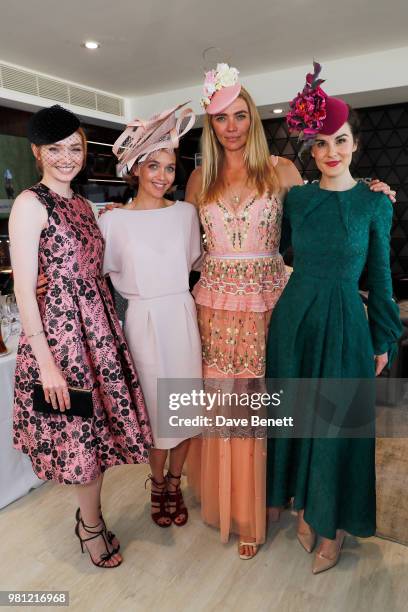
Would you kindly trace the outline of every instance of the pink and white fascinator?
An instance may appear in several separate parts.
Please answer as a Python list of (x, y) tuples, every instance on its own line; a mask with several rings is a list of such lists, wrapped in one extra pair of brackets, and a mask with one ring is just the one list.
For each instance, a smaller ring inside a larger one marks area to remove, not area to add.
[(176, 112), (186, 105), (189, 101), (155, 115), (146, 120), (136, 119), (128, 124), (126, 128), (118, 138), (113, 145), (112, 150), (118, 161), (118, 170), (121, 174), (126, 167), (128, 173), (135, 163), (143, 162), (152, 153), (161, 149), (178, 149), (180, 138), (186, 134), (193, 126), (195, 121), (195, 114), (191, 108), (184, 109), (177, 119)]
[(225, 63), (218, 63), (216, 68), (205, 73), (205, 77), (203, 89), (203, 96), (201, 99), (201, 107), (209, 114), (215, 114), (223, 112), (239, 95), (241, 89), (241, 85), (238, 80), (239, 71)]

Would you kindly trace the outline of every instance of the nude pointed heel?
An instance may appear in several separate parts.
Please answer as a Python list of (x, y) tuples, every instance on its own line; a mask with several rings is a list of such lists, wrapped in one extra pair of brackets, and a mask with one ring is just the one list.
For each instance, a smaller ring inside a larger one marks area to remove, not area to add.
[(331, 558), (324, 556), (321, 552), (317, 551), (315, 557), (313, 564), (312, 569), (313, 574), (318, 574), (328, 570), (337, 565), (340, 558), (342, 546), (343, 546), (345, 537), (345, 533), (341, 532), (340, 536), (337, 536), (336, 539), (337, 548), (335, 556)]

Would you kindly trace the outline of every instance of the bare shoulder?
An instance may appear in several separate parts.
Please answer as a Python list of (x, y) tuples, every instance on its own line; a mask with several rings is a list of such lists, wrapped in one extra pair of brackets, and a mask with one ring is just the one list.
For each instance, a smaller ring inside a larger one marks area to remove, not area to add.
[(21, 193), (15, 200), (12, 207), (8, 223), (10, 238), (14, 240), (23, 234), (25, 238), (31, 236), (37, 240), (42, 230), (47, 226), (48, 218), (48, 214), (46, 209), (33, 192), (26, 190)]
[(202, 170), (201, 166), (199, 166), (193, 170), (190, 176), (189, 180), (197, 181), (200, 180), (201, 182), (202, 174)]
[(302, 185), (303, 183), (301, 176), (295, 164), (290, 160), (286, 158), (282, 157), (277, 157), (278, 160), (275, 166), (275, 170), (278, 176), (282, 189), (286, 190), (295, 185)]
[(201, 167), (199, 167), (194, 169), (189, 178), (187, 184), (185, 197), (186, 201), (196, 205), (198, 204), (198, 198), (201, 190), (202, 178), (202, 171)]
[(20, 206), (26, 204), (36, 204), (39, 206), (43, 206), (38, 198), (34, 192), (29, 189), (26, 189), (20, 193), (14, 201), (13, 206)]
[(25, 190), (19, 194), (13, 203), (11, 212), (10, 217), (18, 215), (23, 214), (27, 215), (27, 213), (32, 214), (40, 218), (47, 219), (47, 214), (45, 206), (42, 204), (35, 194), (35, 193), (29, 190)]
[(294, 163), (290, 160), (286, 158), (279, 156), (271, 155), (271, 160), (275, 167), (282, 167), (289, 166)]
[(275, 156), (277, 161), (275, 167), (278, 171), (287, 171), (285, 172), (296, 170), (297, 172), (297, 169), (294, 163), (289, 159), (284, 157), (279, 156)]

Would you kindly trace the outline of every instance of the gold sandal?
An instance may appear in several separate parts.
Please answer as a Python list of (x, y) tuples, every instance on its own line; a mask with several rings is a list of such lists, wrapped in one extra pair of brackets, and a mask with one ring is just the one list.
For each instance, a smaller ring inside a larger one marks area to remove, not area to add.
[[(258, 551), (258, 545), (254, 542), (247, 542), (240, 540), (238, 546), (239, 558), (243, 560), (247, 560), (251, 559), (256, 556), (256, 555)], [(250, 555), (246, 555), (241, 553), (240, 550), (242, 546), (249, 546), (253, 548), (254, 550), (254, 554)]]

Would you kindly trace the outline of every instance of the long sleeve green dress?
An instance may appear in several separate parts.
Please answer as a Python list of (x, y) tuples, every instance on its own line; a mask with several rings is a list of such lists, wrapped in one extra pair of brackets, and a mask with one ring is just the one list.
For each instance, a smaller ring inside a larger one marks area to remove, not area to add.
[[(358, 183), (351, 189), (339, 192), (322, 189), (318, 183), (291, 188), (286, 199), (284, 209), (284, 224), (289, 225), (294, 253), (294, 271), (272, 315), (268, 337), (266, 372), (267, 378), (349, 378), (358, 379), (375, 378), (374, 355), (388, 352), (390, 362), (396, 351), (401, 329), (398, 307), (392, 298), (389, 243), (392, 218), (392, 206), (385, 194), (372, 192), (366, 184)], [(371, 536), (375, 531), (375, 440), (371, 438), (296, 438), (296, 439), (268, 439), (267, 506), (281, 506), (294, 496), (294, 508), (305, 510), (305, 520), (322, 536), (334, 539), (338, 528), (358, 536)], [(368, 268), (368, 319), (358, 290), (359, 279), (366, 264)]]

